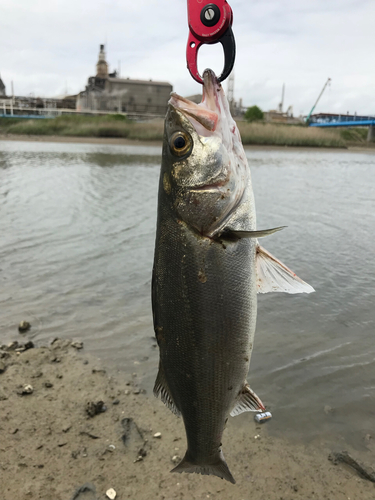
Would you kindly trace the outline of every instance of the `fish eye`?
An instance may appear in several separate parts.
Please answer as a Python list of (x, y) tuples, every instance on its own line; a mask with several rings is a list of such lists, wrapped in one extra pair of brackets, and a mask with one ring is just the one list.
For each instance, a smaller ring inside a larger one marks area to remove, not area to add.
[(182, 136), (177, 136), (174, 140), (174, 148), (177, 150), (182, 149), (185, 147), (186, 143), (186, 141), (184, 137)]
[(178, 131), (173, 134), (170, 139), (170, 148), (172, 153), (176, 156), (180, 157), (185, 155), (191, 152), (192, 146), (192, 140), (189, 134), (183, 131)]

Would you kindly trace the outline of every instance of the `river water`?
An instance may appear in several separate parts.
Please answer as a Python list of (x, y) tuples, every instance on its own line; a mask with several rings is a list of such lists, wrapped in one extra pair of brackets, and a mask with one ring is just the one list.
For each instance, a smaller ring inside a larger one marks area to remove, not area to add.
[[(150, 146), (128, 146), (0, 141), (0, 344), (21, 338), (16, 327), (21, 320), (29, 320), (33, 326), (27, 336), (40, 346), (56, 337), (83, 339), (86, 350), (102, 359), (107, 366), (127, 375), (135, 371), (150, 394), (157, 369), (158, 355), (153, 336), (150, 300), (151, 273), (155, 232), (157, 192), (161, 148)], [(252, 172), (259, 229), (287, 225), (286, 229), (262, 241), (264, 246), (315, 288), (316, 293), (307, 295), (270, 294), (259, 296), (257, 329), (249, 379), (252, 387), (271, 410), (274, 418), (268, 425), (270, 432), (294, 439), (310, 441), (318, 437), (357, 447), (363, 446), (365, 434), (375, 431), (375, 261), (374, 257), (375, 207), (375, 155), (342, 151), (302, 150), (264, 150), (248, 149), (247, 154)], [(251, 414), (236, 417), (244, 426)]]

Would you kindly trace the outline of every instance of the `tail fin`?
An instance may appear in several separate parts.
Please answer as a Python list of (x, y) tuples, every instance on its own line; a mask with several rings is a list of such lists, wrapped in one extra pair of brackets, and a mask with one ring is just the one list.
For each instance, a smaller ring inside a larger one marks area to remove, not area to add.
[(217, 460), (214, 464), (197, 464), (190, 458), (188, 450), (183, 459), (171, 472), (176, 472), (180, 473), (184, 472), (189, 473), (195, 473), (205, 475), (214, 475), (222, 479), (224, 479), (234, 484), (236, 483), (228, 467), (223, 455), (222, 451), (220, 450)]

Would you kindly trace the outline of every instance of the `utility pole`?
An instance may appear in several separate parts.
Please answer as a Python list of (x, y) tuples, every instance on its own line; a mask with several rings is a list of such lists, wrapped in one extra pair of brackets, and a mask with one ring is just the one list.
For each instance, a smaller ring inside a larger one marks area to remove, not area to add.
[(285, 83), (283, 83), (282, 89), (282, 93), (281, 102), (279, 104), (279, 112), (282, 113), (283, 111), (284, 96), (285, 92)]
[(13, 115), (13, 111), (14, 97), (14, 88), (13, 81), (12, 79), (11, 84), (12, 97), (11, 102), (11, 115)]

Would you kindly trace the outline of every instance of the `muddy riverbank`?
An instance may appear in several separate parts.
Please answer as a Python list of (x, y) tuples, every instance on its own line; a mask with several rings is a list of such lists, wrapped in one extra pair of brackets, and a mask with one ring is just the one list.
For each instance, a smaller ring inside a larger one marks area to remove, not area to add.
[[(85, 354), (80, 344), (67, 340), (56, 340), (47, 347), (20, 349), (15, 345), (1, 349), (0, 369), (0, 459), (2, 500), (27, 499), (34, 500), (104, 499), (108, 490), (112, 488), (116, 491), (118, 500), (131, 499), (250, 499), (254, 500), (319, 499), (342, 500), (359, 498), (369, 500), (375, 497), (375, 484), (361, 477), (351, 467), (342, 464), (334, 465), (328, 458), (331, 450), (322, 444), (306, 446), (270, 437), (267, 433), (267, 425), (256, 425), (251, 414), (246, 414), (247, 424), (245, 428), (237, 429), (235, 419), (231, 419), (224, 436), (223, 447), (227, 461), (237, 482), (235, 486), (217, 478), (192, 475), (171, 474), (170, 470), (185, 452), (184, 424), (139, 385), (137, 373), (110, 375), (98, 360)], [(367, 436), (367, 453), (351, 455), (361, 463), (369, 464), (375, 455), (374, 437)], [(79, 492), (79, 488), (88, 484), (85, 494)]]

